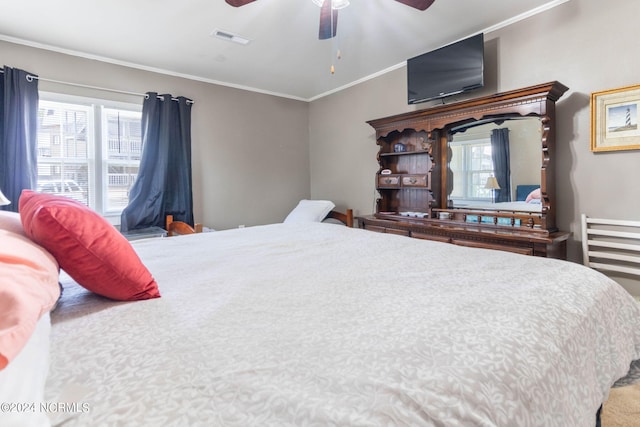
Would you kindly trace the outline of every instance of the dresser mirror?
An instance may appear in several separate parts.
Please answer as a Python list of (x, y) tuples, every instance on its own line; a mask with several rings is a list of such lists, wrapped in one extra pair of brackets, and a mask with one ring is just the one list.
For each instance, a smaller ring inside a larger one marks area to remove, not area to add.
[(528, 117), (510, 117), (503, 119), (485, 119), (450, 128), (448, 135), (447, 207), (454, 208), (480, 210), (518, 212), (532, 214), (541, 214), (542, 204), (540, 197), (542, 159), (541, 153), (542, 125), (540, 117)]
[[(438, 236), (458, 243), (463, 233), (465, 242), (484, 240), (504, 241), (506, 246), (529, 246), (533, 239), (541, 239), (541, 247), (533, 250), (534, 254), (548, 254), (550, 250), (562, 252), (567, 233), (560, 233), (556, 226), (555, 159), (555, 103), (568, 88), (556, 81), (543, 84), (367, 121), (376, 131), (376, 144), (380, 147), (377, 156), (379, 169), (375, 177), (377, 194), (376, 209), (371, 218), (360, 218), (365, 227), (377, 227), (382, 231), (414, 235)], [(404, 139), (409, 135), (424, 136), (422, 144), (405, 144)], [(490, 240), (489, 233), (495, 234)]]

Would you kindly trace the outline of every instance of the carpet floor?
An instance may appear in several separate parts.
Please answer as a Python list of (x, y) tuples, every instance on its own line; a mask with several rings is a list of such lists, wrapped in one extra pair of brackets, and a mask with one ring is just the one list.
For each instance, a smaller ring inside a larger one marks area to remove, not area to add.
[[(603, 406), (603, 410), (601, 416), (601, 421), (602, 427), (640, 427), (640, 359), (631, 364), (629, 374), (625, 377), (617, 381), (611, 391), (608, 399)], [(640, 303), (640, 296), (633, 297)]]
[(640, 382), (636, 384), (613, 388), (611, 389), (609, 397), (607, 401), (604, 405), (601, 417), (602, 427), (640, 427)]

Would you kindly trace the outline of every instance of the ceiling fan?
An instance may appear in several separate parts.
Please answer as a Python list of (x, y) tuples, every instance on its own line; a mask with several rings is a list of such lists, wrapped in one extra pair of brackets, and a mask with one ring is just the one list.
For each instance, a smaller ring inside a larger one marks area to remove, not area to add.
[[(333, 7), (333, 0), (313, 0), (314, 3), (321, 4), (319, 34), (319, 39), (321, 40), (335, 37), (337, 30), (337, 26), (338, 8)], [(419, 10), (423, 11), (432, 5), (435, 0), (394, 0), (396, 1)], [(224, 0), (230, 5), (234, 7), (240, 7), (253, 2), (257, 0)]]

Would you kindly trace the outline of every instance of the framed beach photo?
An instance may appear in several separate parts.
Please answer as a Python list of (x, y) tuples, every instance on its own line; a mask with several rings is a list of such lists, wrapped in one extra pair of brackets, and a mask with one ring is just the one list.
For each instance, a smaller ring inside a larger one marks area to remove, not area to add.
[(640, 129), (638, 125), (640, 108), (640, 85), (632, 86), (592, 93), (591, 98), (591, 151), (596, 152), (640, 149)]

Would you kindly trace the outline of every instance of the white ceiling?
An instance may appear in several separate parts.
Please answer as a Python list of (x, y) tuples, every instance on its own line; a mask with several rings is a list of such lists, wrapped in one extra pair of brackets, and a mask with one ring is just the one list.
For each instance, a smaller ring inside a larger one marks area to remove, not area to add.
[[(0, 15), (0, 39), (99, 60), (210, 82), (303, 100), (312, 100), (401, 65), (409, 58), (479, 32), (491, 30), (551, 8), (568, 0), (437, 0), (427, 11), (419, 11), (392, 0), (351, 0), (351, 5), (339, 12), (337, 38), (318, 41), (319, 8), (309, 0), (259, 0), (239, 8), (233, 8), (221, 0), (113, 0), (105, 1), (69, 0), (24, 0), (3, 3)], [(214, 29), (235, 33), (252, 40), (244, 46), (209, 36)], [(335, 66), (335, 74), (329, 73), (332, 62)], [(339, 48), (342, 59), (334, 58)], [(46, 78), (45, 70), (36, 70)]]

